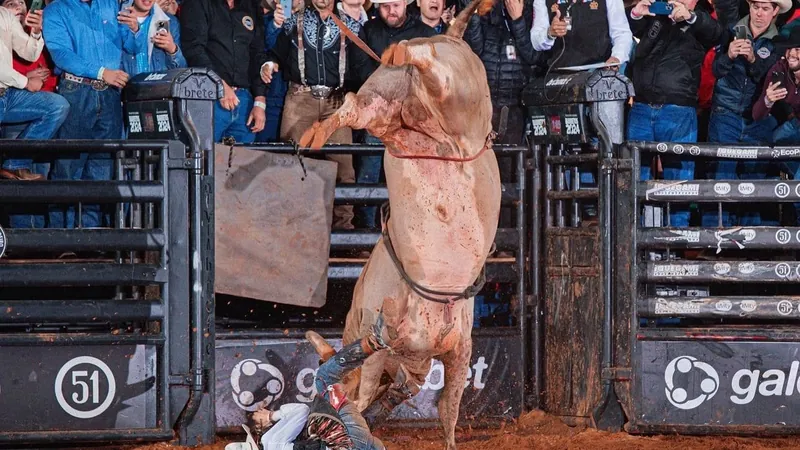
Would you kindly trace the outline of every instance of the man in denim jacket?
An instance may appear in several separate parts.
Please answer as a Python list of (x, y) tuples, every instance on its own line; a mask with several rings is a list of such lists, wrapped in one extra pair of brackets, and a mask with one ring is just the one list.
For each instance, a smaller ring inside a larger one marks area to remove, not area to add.
[(123, 70), (131, 76), (141, 73), (156, 72), (187, 67), (187, 63), (180, 48), (180, 26), (176, 17), (165, 12), (161, 8), (154, 0), (134, 0), (129, 10), (136, 19), (138, 30), (134, 34), (136, 52), (124, 52), (123, 57)]

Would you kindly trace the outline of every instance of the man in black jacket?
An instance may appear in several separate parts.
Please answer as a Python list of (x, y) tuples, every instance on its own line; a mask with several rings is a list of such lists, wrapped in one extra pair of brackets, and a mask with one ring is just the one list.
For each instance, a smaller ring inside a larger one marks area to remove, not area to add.
[[(379, 16), (369, 20), (360, 31), (359, 36), (379, 57), (393, 43), (420, 37), (431, 37), (437, 34), (435, 30), (423, 23), (418, 16), (408, 14), (407, 6), (415, 0), (378, 0), (373, 2), (377, 7)], [(354, 52), (354, 69), (358, 70), (358, 75), (362, 83), (379, 67), (379, 63), (373, 60), (363, 52)]]
[(183, 3), (181, 14), (181, 47), (189, 67), (204, 67), (214, 70), (223, 81), (224, 95), (215, 105), (214, 118), (214, 130), (215, 142), (219, 142), (225, 137), (233, 137), (239, 143), (253, 143), (256, 134), (265, 127), (266, 87), (260, 76), (259, 70), (265, 59), (264, 42), (264, 21), (261, 5), (255, 0), (193, 0)]
[[(435, 30), (422, 22), (418, 16), (408, 14), (407, 6), (415, 0), (372, 0), (377, 7), (379, 16), (369, 20), (360, 31), (359, 36), (377, 56), (381, 57), (383, 53), (391, 44), (420, 37), (431, 37), (437, 34)], [(364, 184), (377, 184), (380, 179), (382, 163), (382, 156), (360, 156), (359, 161), (359, 166), (356, 172), (356, 182)], [(362, 84), (379, 66), (378, 62), (373, 60), (362, 51), (353, 51), (353, 68), (357, 73), (357, 77)], [(362, 224), (370, 228), (375, 228), (379, 226), (376, 221), (377, 207), (366, 207), (361, 209), (360, 217)], [(380, 140), (368, 134), (364, 143), (371, 144), (381, 144)]]
[[(718, 44), (723, 32), (722, 26), (712, 18), (707, 8), (696, 0), (676, 0), (668, 2), (674, 7), (670, 15), (654, 15), (649, 10), (652, 0), (642, 0), (628, 13), (630, 26), (634, 35), (640, 39), (632, 65), (632, 78), (636, 94), (636, 101), (629, 113), (627, 134), (629, 140), (661, 141), (693, 143), (697, 141), (697, 115), (696, 111), (700, 78), (700, 69), (707, 51)], [(662, 156), (661, 160), (664, 180), (685, 180), (694, 178), (695, 163), (687, 158)], [(670, 218), (672, 226), (688, 226), (689, 208), (673, 207)], [(651, 179), (650, 164), (642, 163), (641, 176), (643, 180)]]
[[(530, 37), (533, 18), (533, 4), (531, 0), (506, 0), (497, 2), (489, 13), (483, 16), (473, 15), (464, 37), (476, 54), (480, 57), (486, 70), (493, 108), (492, 126), (499, 134), (497, 142), (507, 144), (522, 144), (525, 125), (524, 113), (521, 104), (521, 93), (532, 73), (532, 66), (537, 64), (540, 54), (534, 50)], [(500, 120), (504, 107), (507, 111), (506, 130), (501, 130)]]

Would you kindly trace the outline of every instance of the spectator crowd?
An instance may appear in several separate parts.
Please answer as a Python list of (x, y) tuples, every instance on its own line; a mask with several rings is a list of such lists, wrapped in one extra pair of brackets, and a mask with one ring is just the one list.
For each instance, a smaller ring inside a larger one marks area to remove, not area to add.
[[(208, 67), (223, 79), (224, 95), (215, 105), (214, 138), (218, 143), (230, 137), (239, 143), (295, 141), (316, 121), (328, 118), (342, 103), (345, 92), (356, 91), (379, 66), (352, 38), (357, 35), (378, 57), (394, 42), (444, 33), (456, 13), (468, 3), (462, 0), (181, 0), (4, 0), (0, 9), (0, 128), (5, 139), (124, 139), (122, 91), (133, 75), (186, 67)], [(628, 140), (771, 145), (800, 144), (800, 21), (792, 0), (641, 0), (627, 5), (621, 0), (497, 0), (488, 15), (472, 17), (464, 38), (484, 64), (494, 107), (492, 122), (500, 143), (523, 144), (527, 117), (520, 100), (524, 87), (560, 68), (601, 63), (630, 77), (637, 93), (626, 120)], [(662, 155), (642, 168), (642, 179), (762, 179), (780, 176), (800, 177), (799, 165), (727, 160), (701, 166), (690, 160)], [(3, 160), (0, 178), (19, 180), (106, 180), (112, 177), (111, 155), (87, 153), (45, 161), (14, 156)], [(329, 155), (338, 165), (337, 182), (377, 183), (382, 175), (381, 156)], [(11, 227), (76, 227), (75, 208), (53, 206), (44, 214), (15, 214), (10, 217)], [(768, 225), (774, 222), (768, 211), (726, 212), (701, 211), (704, 226)], [(350, 229), (355, 219), (366, 227), (377, 227), (375, 208), (363, 208), (356, 217), (351, 205), (334, 208), (335, 228)], [(79, 213), (82, 227), (107, 226), (108, 220), (96, 205), (84, 205)], [(376, 137), (342, 128), (329, 139), (334, 143), (379, 143)], [(689, 226), (689, 208), (675, 207), (670, 210), (671, 225)], [(500, 164), (504, 179), (512, 178), (510, 165)]]

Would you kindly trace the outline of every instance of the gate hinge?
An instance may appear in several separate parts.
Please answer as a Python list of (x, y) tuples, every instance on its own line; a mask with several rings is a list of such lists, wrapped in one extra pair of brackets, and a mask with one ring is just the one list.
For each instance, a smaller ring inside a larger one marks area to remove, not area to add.
[(193, 376), (189, 374), (180, 374), (178, 375), (170, 375), (169, 380), (169, 385), (176, 386), (193, 386)]
[(201, 152), (193, 152), (195, 153), (190, 153), (188, 158), (184, 158), (168, 159), (167, 164), (168, 169), (198, 170), (198, 171), (202, 169), (203, 157)]
[(622, 381), (629, 381), (631, 378), (631, 368), (625, 367), (612, 367), (603, 369), (601, 375), (603, 380)]
[(628, 171), (632, 170), (633, 166), (633, 161), (630, 159), (624, 159), (608, 158), (601, 161), (601, 169), (605, 170)]

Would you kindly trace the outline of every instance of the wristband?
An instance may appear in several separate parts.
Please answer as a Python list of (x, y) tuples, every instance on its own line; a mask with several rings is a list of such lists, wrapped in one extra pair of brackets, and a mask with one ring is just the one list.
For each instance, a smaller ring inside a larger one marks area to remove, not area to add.
[(257, 107), (262, 109), (263, 110), (267, 109), (266, 108), (266, 104), (263, 102), (259, 101), (255, 101), (254, 103), (254, 107)]
[(764, 100), (765, 104), (768, 109), (771, 109), (774, 105), (775, 103), (770, 101), (765, 95)]

